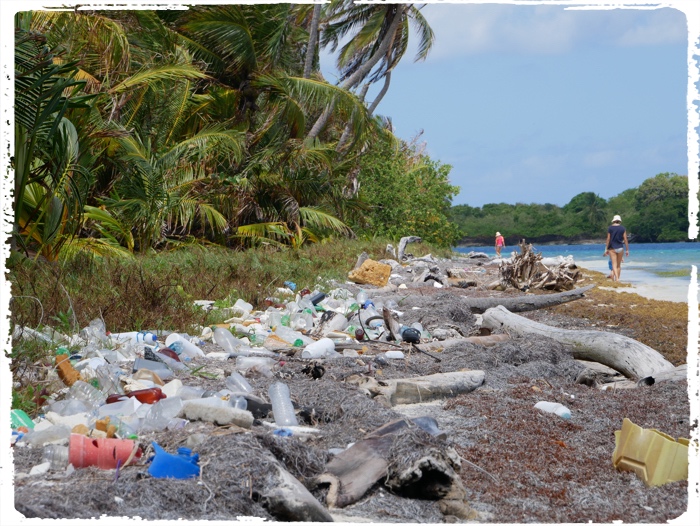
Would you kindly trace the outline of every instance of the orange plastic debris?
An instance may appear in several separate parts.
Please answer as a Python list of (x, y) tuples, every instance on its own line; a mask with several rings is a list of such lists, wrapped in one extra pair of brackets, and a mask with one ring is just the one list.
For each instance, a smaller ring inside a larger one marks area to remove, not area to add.
[(616, 446), (612, 456), (613, 466), (619, 470), (633, 471), (644, 481), (647, 486), (657, 486), (688, 478), (688, 448), (689, 440), (684, 438), (675, 439), (655, 429), (645, 429), (624, 418), (621, 430), (615, 431)]

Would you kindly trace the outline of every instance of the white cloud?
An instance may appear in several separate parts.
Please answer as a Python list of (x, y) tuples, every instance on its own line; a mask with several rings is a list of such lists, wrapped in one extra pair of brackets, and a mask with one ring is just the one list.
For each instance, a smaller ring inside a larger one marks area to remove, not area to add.
[(579, 45), (605, 45), (636, 46), (686, 42), (687, 36), (685, 16), (679, 11), (667, 8), (656, 10), (619, 9), (615, 10), (566, 10), (561, 6), (525, 6), (490, 4), (428, 4), (421, 10), (436, 34), (436, 41), (430, 56), (434, 60), (487, 52), (503, 52), (533, 54), (563, 53)]

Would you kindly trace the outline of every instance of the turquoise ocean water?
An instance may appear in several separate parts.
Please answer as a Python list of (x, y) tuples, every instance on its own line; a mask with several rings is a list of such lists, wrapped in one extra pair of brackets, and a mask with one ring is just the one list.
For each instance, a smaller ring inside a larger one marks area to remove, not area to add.
[[(700, 243), (653, 243), (637, 244), (631, 243), (630, 248), (630, 256), (623, 261), (620, 281), (630, 283), (640, 295), (654, 299), (682, 302), (687, 302), (691, 280), (691, 266), (700, 267)], [(572, 256), (579, 266), (608, 274), (608, 256), (603, 256), (604, 243), (597, 244), (569, 245), (541, 245), (533, 244), (535, 250), (542, 253), (543, 257)], [(456, 247), (455, 251), (465, 253), (472, 251), (484, 252), (495, 257), (494, 246), (473, 247)], [(511, 246), (502, 251), (502, 256), (509, 257), (512, 251), (519, 251), (518, 247)], [(698, 289), (692, 291), (698, 298)]]

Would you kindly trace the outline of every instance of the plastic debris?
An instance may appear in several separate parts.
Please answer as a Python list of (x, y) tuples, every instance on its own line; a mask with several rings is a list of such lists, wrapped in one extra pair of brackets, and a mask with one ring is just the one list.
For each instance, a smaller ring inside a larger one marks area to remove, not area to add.
[(148, 471), (151, 476), (155, 478), (166, 478), (185, 479), (197, 477), (200, 473), (200, 468), (198, 464), (199, 454), (193, 454), (190, 449), (182, 447), (177, 449), (177, 456), (167, 452), (155, 442), (152, 443), (155, 453)]
[(613, 466), (618, 470), (631, 471), (635, 472), (647, 486), (657, 486), (681, 480), (686, 480), (688, 476), (688, 464), (689, 440), (684, 438), (675, 439), (656, 429), (645, 429), (633, 423), (629, 419), (624, 418), (621, 429), (615, 431), (615, 447), (612, 457)]

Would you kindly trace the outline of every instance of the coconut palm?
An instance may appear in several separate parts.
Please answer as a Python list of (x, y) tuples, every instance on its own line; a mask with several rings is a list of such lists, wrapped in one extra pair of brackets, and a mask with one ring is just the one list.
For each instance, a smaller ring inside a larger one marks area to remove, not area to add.
[[(424, 60), (433, 45), (434, 33), (420, 12), (420, 8), (411, 5), (391, 4), (356, 4), (351, 0), (338, 0), (332, 3), (327, 13), (328, 21), (321, 36), (321, 45), (335, 51), (343, 38), (354, 32), (353, 36), (341, 49), (336, 63), (341, 73), (340, 87), (350, 90), (365, 82), (372, 83), (382, 79), (386, 80), (384, 87), (371, 107), (370, 115), (388, 89), (391, 77), (390, 73), (402, 58), (407, 50), (409, 38), (409, 25), (414, 25), (420, 37), (419, 47), (415, 60)], [(309, 132), (307, 139), (314, 140), (324, 128), (333, 110), (332, 103), (323, 112)]]

